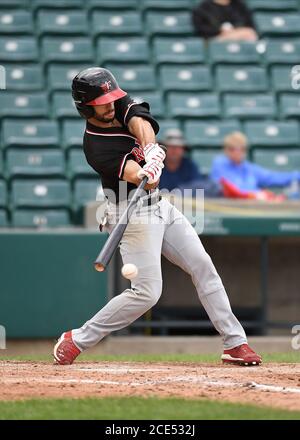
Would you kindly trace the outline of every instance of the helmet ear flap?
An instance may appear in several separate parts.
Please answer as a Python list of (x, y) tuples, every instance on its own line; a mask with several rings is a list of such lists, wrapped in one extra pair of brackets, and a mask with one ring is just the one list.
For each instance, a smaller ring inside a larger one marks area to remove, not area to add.
[(83, 104), (76, 104), (77, 111), (79, 112), (80, 116), (86, 119), (89, 119), (93, 117), (94, 115), (94, 110), (92, 106), (88, 106)]

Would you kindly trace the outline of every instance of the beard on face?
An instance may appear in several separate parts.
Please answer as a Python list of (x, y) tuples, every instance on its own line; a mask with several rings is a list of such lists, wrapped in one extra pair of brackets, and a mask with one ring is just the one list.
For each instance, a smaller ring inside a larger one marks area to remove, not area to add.
[[(110, 123), (114, 121), (115, 115), (115, 111), (113, 110), (114, 111), (109, 111), (101, 116), (96, 114), (95, 113), (94, 118), (100, 122), (105, 123)], [(109, 117), (105, 116), (109, 114), (113, 112), (113, 116), (108, 118)]]

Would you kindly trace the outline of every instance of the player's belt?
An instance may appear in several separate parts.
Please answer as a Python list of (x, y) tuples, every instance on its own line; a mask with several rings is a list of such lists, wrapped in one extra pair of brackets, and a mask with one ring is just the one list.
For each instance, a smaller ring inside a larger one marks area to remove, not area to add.
[[(157, 203), (162, 200), (162, 197), (158, 191), (157, 191), (153, 193), (148, 193), (148, 195), (144, 196), (139, 200), (137, 205), (140, 207), (144, 207), (153, 205)], [(120, 200), (117, 204), (113, 204), (115, 203), (109, 201), (108, 203), (116, 208), (118, 206), (120, 206), (120, 204), (125, 203), (125, 207), (130, 201), (131, 200), (125, 200), (121, 201), (120, 203)]]
[(162, 199), (161, 195), (157, 192), (157, 193), (152, 194), (148, 196), (144, 197), (140, 200), (140, 205), (141, 207), (145, 207), (153, 205), (157, 203)]

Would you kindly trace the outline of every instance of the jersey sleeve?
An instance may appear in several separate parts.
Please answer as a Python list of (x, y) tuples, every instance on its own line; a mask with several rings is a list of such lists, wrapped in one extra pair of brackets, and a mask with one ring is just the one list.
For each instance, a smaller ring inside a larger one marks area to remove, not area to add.
[[(109, 138), (109, 142), (105, 138), (101, 138), (102, 141), (101, 148), (99, 148), (99, 142), (97, 136), (91, 135), (86, 133), (84, 137), (84, 150), (87, 161), (92, 168), (101, 176), (106, 178), (107, 180), (119, 178), (119, 180), (123, 180), (125, 167), (128, 160), (133, 160), (143, 166), (144, 162), (144, 156), (138, 145), (128, 136), (124, 137), (125, 138), (115, 137)], [(119, 147), (123, 144), (122, 148)]]
[(115, 101), (115, 105), (116, 117), (120, 123), (124, 126), (128, 126), (129, 121), (132, 117), (137, 116), (149, 121), (152, 126), (156, 135), (159, 131), (159, 125), (152, 115), (150, 111), (150, 106), (147, 102), (143, 102), (139, 103), (135, 101), (127, 94), (125, 97)]
[(118, 177), (118, 179), (122, 180), (124, 174), (125, 166), (128, 160), (136, 160), (134, 153), (130, 152), (126, 154), (117, 153), (119, 154), (103, 155), (94, 155), (88, 159), (88, 162), (96, 172), (105, 177), (110, 179), (111, 178)]

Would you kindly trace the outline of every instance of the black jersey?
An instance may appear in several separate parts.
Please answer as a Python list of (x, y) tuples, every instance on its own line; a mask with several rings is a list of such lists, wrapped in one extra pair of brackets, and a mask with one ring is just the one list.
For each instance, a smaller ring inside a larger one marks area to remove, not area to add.
[[(144, 153), (138, 141), (128, 130), (128, 122), (134, 116), (138, 116), (150, 122), (156, 134), (159, 132), (159, 125), (151, 115), (149, 104), (145, 103), (137, 103), (127, 95), (123, 98), (115, 101), (115, 118), (123, 125), (120, 127), (112, 127), (106, 128), (98, 127), (87, 122), (83, 145), (86, 158), (89, 164), (100, 176), (105, 195), (112, 201), (114, 201), (110, 196), (112, 190), (115, 196), (116, 203), (125, 197), (119, 192), (119, 183), (123, 180), (123, 176), (126, 163), (129, 160), (134, 160), (142, 166), (145, 164), (144, 157)], [(136, 187), (134, 184), (127, 183), (127, 189), (124, 196), (128, 198), (128, 193)]]

